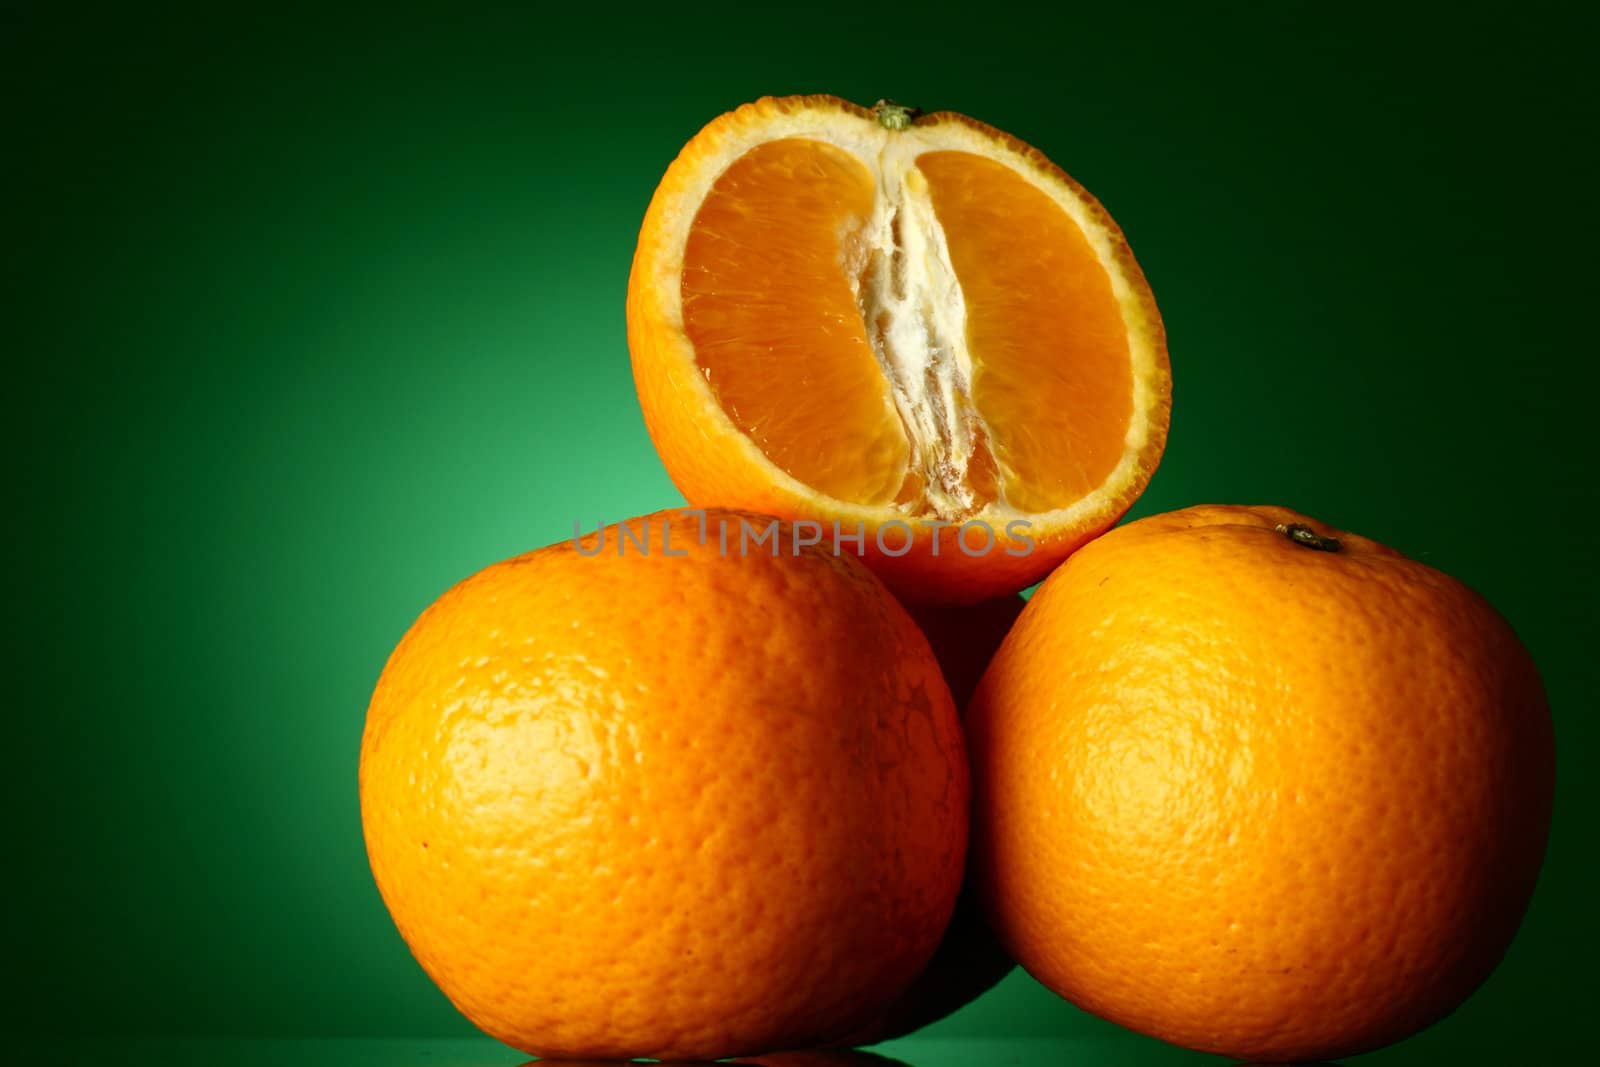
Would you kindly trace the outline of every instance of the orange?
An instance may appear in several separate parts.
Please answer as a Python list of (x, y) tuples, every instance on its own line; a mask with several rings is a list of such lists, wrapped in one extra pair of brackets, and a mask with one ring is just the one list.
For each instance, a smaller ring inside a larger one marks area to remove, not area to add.
[(971, 605), (918, 605), (908, 609), (930, 643), (958, 710), (964, 709), (971, 698), (985, 670), (1028, 602), (1018, 594)]
[[(929, 645), (909, 617), (861, 562), (808, 545), (792, 551), (794, 528), (762, 516), (713, 510), (703, 528), (691, 512), (658, 513), (490, 566), (447, 591), (419, 617), (390, 657), (371, 700), (361, 751), (360, 804), (370, 863), (384, 902), (419, 963), (458, 1008), (487, 1033), (532, 1054), (572, 1057), (714, 1058), (831, 1042), (874, 1016), (924, 969), (948, 922), (962, 875), (967, 823), (968, 775), (958, 717)], [(739, 524), (773, 529), (784, 551), (737, 551)], [(717, 528), (731, 525), (735, 544), (723, 551)]]
[(1509, 626), (1483, 599), (1456, 580), (1383, 546), (1281, 508), (1206, 506), (1148, 518), (1117, 529), (1078, 552), (1039, 588), (991, 664), (967, 713), (975, 786), (973, 842), (984, 902), (1003, 944), (1041, 982), (1092, 1013), (1177, 1044), (1259, 1062), (1339, 1058), (1401, 1039), (1447, 1014), (1486, 978), (1514, 936), (1540, 869), (1553, 797), (1553, 730), (1536, 666)]
[[(850, 1044), (873, 1044), (910, 1034), (959, 1010), (999, 983), (1016, 966), (993, 935), (981, 913), (970, 872), (965, 879), (950, 922), (929, 965), (908, 990), (883, 1010), (875, 1020), (846, 1038)], [(967, 703), (983, 672), (1027, 601), (1018, 595), (970, 606), (924, 606), (912, 610), (912, 616), (927, 637), (958, 708)]]
[(1098, 202), (1037, 150), (981, 122), (948, 111), (922, 116), (886, 103), (869, 110), (827, 95), (761, 99), (715, 119), (686, 145), (661, 180), (643, 221), (629, 283), (626, 313), (635, 380), (646, 423), (669, 475), (692, 503), (733, 505), (818, 522), (829, 536), (862, 537), (860, 552), (897, 592), (911, 600), (972, 602), (1021, 590), (1123, 514), (1144, 487), (1161, 456), (1169, 420), (1170, 380), (1163, 329), (1152, 294), (1121, 232)]

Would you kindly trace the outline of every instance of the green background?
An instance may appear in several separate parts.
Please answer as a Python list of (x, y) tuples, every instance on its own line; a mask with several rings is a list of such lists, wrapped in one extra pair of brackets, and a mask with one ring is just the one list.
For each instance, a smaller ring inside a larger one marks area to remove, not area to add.
[[(4, 1004), (10, 1032), (86, 1036), (468, 1037), (473, 1033), (413, 963), (374, 892), (361, 845), (354, 775), (365, 703), (390, 647), (444, 587), (493, 560), (680, 499), (655, 460), (632, 393), (622, 299), (636, 230), (655, 183), (679, 146), (712, 116), (764, 93), (829, 91), (866, 104), (880, 96), (973, 114), (1036, 145), (1094, 191), (1121, 222), (1157, 293), (1171, 338), (1176, 408), (1166, 459), (1135, 515), (1206, 501), (1283, 503), (1395, 545), (1482, 590), (1515, 624), (1544, 670), (1557, 724), (1561, 773), (1554, 836), (1533, 911), (1502, 969), (1457, 1015), (1389, 1056), (1488, 1060), (1576, 1042), (1592, 1009), (1594, 753), (1593, 325), (1593, 32), (1563, 4), (1058, 7), (1052, 15), (900, 4), (779, 9), (578, 5), (550, 14), (519, 6), (217, 15), (210, 8), (98, 10), (78, 4), (0, 7), (6, 441), (22, 502), (11, 523), (5, 944), (8, 971), (28, 979)], [(1018, 975), (934, 1034), (1105, 1039), (1117, 1034)]]

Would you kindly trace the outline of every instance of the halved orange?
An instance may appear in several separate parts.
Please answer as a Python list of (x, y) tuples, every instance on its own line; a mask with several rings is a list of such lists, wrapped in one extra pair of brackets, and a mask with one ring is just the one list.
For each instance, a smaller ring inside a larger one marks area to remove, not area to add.
[(1040, 152), (982, 123), (948, 111), (922, 116), (885, 102), (869, 110), (828, 95), (761, 99), (713, 120), (684, 147), (659, 184), (644, 220), (629, 282), (627, 316), (635, 379), (647, 426), (669, 474), (691, 504), (735, 506), (814, 522), (841, 551), (860, 553), (898, 593), (912, 601), (974, 601), (1022, 589), (1121, 517), (1147, 484), (1164, 446), (1170, 411), (1170, 374), (1162, 326), (1153, 296), (1122, 234), (1100, 204)]

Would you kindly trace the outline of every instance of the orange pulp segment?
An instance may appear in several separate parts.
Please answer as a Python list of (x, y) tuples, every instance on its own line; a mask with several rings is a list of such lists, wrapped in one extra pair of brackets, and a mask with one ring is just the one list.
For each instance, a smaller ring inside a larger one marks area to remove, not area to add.
[(1005, 164), (964, 150), (932, 150), (876, 175), (857, 155), (824, 141), (789, 136), (758, 145), (733, 162), (712, 184), (687, 235), (682, 275), (683, 325), (700, 369), (730, 420), (780, 469), (835, 499), (958, 520), (997, 502), (1020, 512), (1038, 513), (1069, 506), (1102, 485), (1122, 458), (1135, 403), (1128, 331), (1107, 267), (1076, 221), (1033, 182)]

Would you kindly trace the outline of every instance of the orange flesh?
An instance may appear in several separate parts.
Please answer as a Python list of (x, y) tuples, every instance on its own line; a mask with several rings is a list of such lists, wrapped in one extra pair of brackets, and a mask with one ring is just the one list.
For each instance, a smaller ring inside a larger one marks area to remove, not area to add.
[(1070, 504), (1102, 484), (1120, 460), (1133, 407), (1132, 376), (1127, 332), (1106, 270), (1076, 223), (1041, 191), (1001, 163), (967, 153), (943, 151), (922, 154), (916, 164), (929, 181), (930, 192), (966, 302), (968, 342), (974, 366), (973, 403), (992, 429), (994, 453), (1004, 471), (1003, 488), (1008, 503), (1022, 511), (1041, 512)]
[(866, 167), (851, 154), (820, 142), (786, 139), (766, 143), (737, 160), (718, 180), (699, 211), (686, 245), (682, 286), (685, 328), (701, 367), (728, 415), (774, 463), (801, 481), (836, 498), (868, 504), (889, 503), (905, 477), (910, 446), (870, 343), (842, 260), (844, 241), (871, 216), (876, 184)]
[[(877, 191), (873, 175), (858, 158), (829, 144), (785, 138), (758, 146), (728, 168), (704, 200), (687, 240), (682, 280), (684, 326), (701, 368), (727, 414), (777, 466), (809, 486), (838, 499), (872, 505), (900, 503), (917, 515), (928, 511), (921, 474), (913, 465), (913, 441), (896, 407), (857, 294), (860, 254), (852, 242), (871, 218)], [(1002, 494), (1007, 504), (1028, 513), (1070, 505), (1101, 484), (1121, 457), (1133, 406), (1129, 345), (1108, 274), (1080, 229), (1048, 196), (1005, 165), (969, 153), (940, 151), (917, 158), (965, 300), (967, 345), (972, 364), (971, 395), (959, 399), (973, 428), (973, 454), (963, 477), (976, 510)]]

